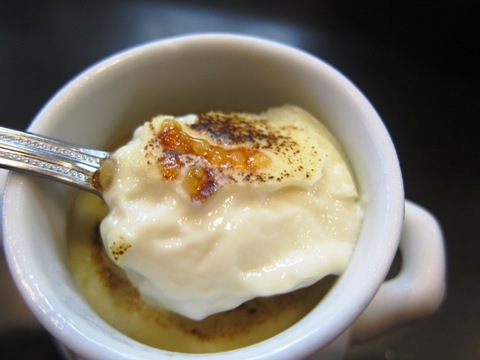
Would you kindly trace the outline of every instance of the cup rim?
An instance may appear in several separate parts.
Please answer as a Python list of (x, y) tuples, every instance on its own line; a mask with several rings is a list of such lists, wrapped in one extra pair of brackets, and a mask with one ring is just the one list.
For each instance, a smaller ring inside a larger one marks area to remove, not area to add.
[[(319, 347), (325, 346), (346, 330), (351, 323), (367, 306), (383, 281), (398, 246), (398, 237), (403, 219), (403, 203), (404, 199), (401, 173), (394, 147), (387, 130), (371, 104), (354, 84), (337, 70), (322, 60), (294, 47), (270, 40), (248, 35), (221, 33), (205, 33), (203, 34), (190, 34), (161, 39), (141, 44), (116, 53), (94, 64), (75, 77), (56, 93), (52, 97), (40, 111), (31, 124), (28, 130), (49, 133), (56, 124), (50, 120), (49, 114), (57, 104), (58, 99), (66, 98), (82, 87), (89, 78), (124, 60), (138, 56), (147, 51), (156, 51), (163, 46), (189, 42), (206, 41), (235, 41), (262, 47), (280, 53), (302, 58), (322, 66), (324, 71), (342, 82), (349, 90), (362, 109), (372, 120), (368, 125), (370, 130), (379, 141), (379, 145), (385, 153), (384, 175), (390, 179), (389, 188), (390, 198), (386, 200), (390, 205), (386, 210), (390, 212), (390, 226), (393, 234), (380, 245), (378, 250), (386, 255), (382, 260), (370, 266), (371, 281), (365, 285), (363, 293), (359, 294), (356, 303), (333, 304), (333, 297), (346, 298), (345, 289), (340, 286), (334, 288), (322, 308), (318, 306), (307, 316), (289, 329), (265, 341), (233, 351), (204, 354), (180, 354), (158, 349), (152, 353), (150, 346), (134, 345), (139, 354), (120, 353), (123, 347), (115, 349), (98, 341), (94, 334), (87, 334), (79, 330), (59, 313), (45, 313), (40, 303), (42, 294), (31, 294), (41, 289), (34, 289), (36, 285), (23, 270), (27, 262), (18, 246), (23, 241), (15, 236), (15, 225), (3, 217), (4, 246), (9, 266), (13, 277), (24, 299), (44, 326), (58, 339), (70, 349), (87, 357), (107, 359), (112, 358), (146, 359), (155, 356), (163, 355), (181, 358), (198, 358), (221, 359), (227, 355), (233, 358), (244, 358), (271, 357), (277, 359), (297, 357), (311, 354)], [(24, 182), (24, 175), (12, 174), (8, 178), (4, 197), (3, 214), (13, 214), (23, 206), (15, 200), (16, 196), (28, 182)], [(332, 313), (326, 320), (333, 331), (327, 333), (318, 328), (316, 316), (326, 307), (342, 308), (341, 312)], [(353, 277), (350, 266), (342, 277)], [(302, 325), (303, 333), (299, 337), (296, 329)], [(62, 321), (62, 327), (57, 323)]]

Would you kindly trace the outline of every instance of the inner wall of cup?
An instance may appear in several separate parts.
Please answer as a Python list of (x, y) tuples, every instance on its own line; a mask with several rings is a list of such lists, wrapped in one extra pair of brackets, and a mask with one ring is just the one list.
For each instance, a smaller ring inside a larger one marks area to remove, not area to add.
[[(339, 139), (352, 163), (360, 189), (369, 201), (365, 223), (372, 235), (371, 228), (388, 215), (378, 212), (382, 207), (387, 211), (388, 173), (383, 167), (388, 160), (380, 159), (382, 147), (375, 138), (375, 126), (371, 126), (374, 112), (350, 84), (338, 83), (338, 75), (328, 66), (307, 55), (274, 44), (219, 38), (215, 41), (192, 39), (155, 43), (106, 60), (85, 72), (60, 92), (40, 113), (30, 129), (88, 147), (107, 149), (129, 136), (134, 128), (160, 113), (177, 115), (212, 110), (235, 111), (261, 111), (267, 108), (288, 103), (302, 107), (322, 120)], [(67, 298), (58, 302), (80, 316), (94, 318), (75, 296), (77, 291), (72, 279), (57, 271), (52, 274), (44, 262), (35, 262), (32, 269), (51, 283), (68, 284)], [(59, 196), (45, 198), (36, 190), (31, 193), (40, 207), (43, 203), (55, 210), (48, 214), (49, 221), (55, 223), (59, 212), (65, 211), (65, 199), (71, 196), (75, 190), (67, 189)], [(55, 239), (50, 245), (65, 243), (63, 230), (54, 227), (49, 234), (47, 229), (27, 229), (26, 239), (42, 233)], [(62, 251), (49, 260), (57, 263), (61, 271), (67, 272), (66, 254)], [(19, 221), (27, 220), (34, 216), (28, 208), (19, 206)], [(377, 244), (376, 240), (365, 236), (358, 245), (364, 250)], [(34, 179), (35, 186), (47, 188), (61, 186)], [(52, 289), (45, 294), (53, 297), (60, 296)], [(341, 326), (345, 327), (347, 320), (337, 319)], [(103, 327), (97, 320), (94, 326)], [(45, 286), (41, 278), (38, 286)], [(356, 260), (357, 270), (361, 260)], [(29, 181), (21, 186), (29, 187)], [(325, 342), (330, 340), (326, 335)]]

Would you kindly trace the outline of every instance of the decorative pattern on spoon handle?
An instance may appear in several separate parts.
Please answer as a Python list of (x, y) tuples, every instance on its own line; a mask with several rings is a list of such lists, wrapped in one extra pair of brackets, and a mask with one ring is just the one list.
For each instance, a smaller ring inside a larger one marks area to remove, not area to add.
[(94, 175), (100, 168), (103, 162), (109, 157), (109, 153), (101, 151), (83, 148), (51, 138), (20, 131), (0, 127), (0, 167), (12, 170), (19, 171), (42, 176), (87, 190), (98, 194), (99, 192), (94, 186), (93, 181)]

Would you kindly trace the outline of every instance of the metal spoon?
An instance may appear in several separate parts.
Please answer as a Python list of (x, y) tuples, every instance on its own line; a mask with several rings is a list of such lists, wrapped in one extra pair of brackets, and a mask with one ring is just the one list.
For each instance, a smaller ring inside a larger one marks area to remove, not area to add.
[(102, 151), (87, 149), (52, 138), (0, 127), (0, 167), (12, 170), (41, 176), (89, 191), (101, 196), (102, 192), (102, 187), (99, 181), (99, 171), (101, 167), (109, 157), (110, 153)]

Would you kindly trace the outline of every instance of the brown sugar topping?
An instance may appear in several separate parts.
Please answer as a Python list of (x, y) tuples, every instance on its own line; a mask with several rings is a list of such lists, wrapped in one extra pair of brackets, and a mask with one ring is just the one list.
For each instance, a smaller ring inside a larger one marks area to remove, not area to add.
[[(176, 120), (168, 119), (162, 123), (158, 136), (160, 142), (166, 149), (179, 154), (189, 154), (204, 157), (211, 165), (223, 167), (254, 171), (269, 165), (270, 160), (267, 155), (258, 150), (241, 147), (230, 149), (211, 144), (206, 140), (192, 137), (183, 131), (180, 124)], [(209, 132), (217, 137), (225, 138), (224, 133), (225, 127), (229, 129), (229, 126), (225, 126), (220, 133), (218, 129), (213, 129)], [(231, 133), (234, 137), (235, 132)]]
[(185, 163), (180, 155), (200, 157), (206, 161), (191, 166), (184, 176), (182, 183), (184, 189), (193, 201), (204, 202), (217, 191), (219, 186), (213, 168), (233, 169), (251, 173), (268, 166), (270, 162), (270, 158), (260, 150), (247, 148), (244, 145), (229, 149), (212, 143), (204, 139), (194, 137), (186, 133), (182, 128), (179, 122), (173, 119), (165, 119), (156, 135), (156, 139), (165, 151), (157, 160), (157, 165), (161, 175), (165, 181), (171, 181), (178, 178)]
[[(305, 145), (295, 140), (305, 138), (305, 128), (292, 125), (272, 125), (269, 119), (252, 114), (240, 113), (209, 112), (197, 116), (194, 123), (182, 124), (174, 118), (166, 117), (156, 125), (149, 123), (149, 130), (152, 135), (144, 148), (147, 165), (165, 181), (179, 181), (192, 201), (203, 203), (212, 196), (224, 185), (241, 182), (256, 184), (291, 181), (307, 181), (321, 160), (316, 153), (317, 149), (313, 146), (305, 159)], [(196, 133), (200, 136), (191, 135)]]

